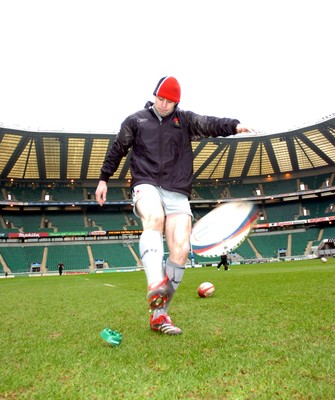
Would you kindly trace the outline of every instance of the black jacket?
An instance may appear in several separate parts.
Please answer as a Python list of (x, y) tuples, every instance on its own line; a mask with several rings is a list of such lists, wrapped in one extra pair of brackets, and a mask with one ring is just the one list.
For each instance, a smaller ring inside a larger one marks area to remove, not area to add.
[(131, 115), (122, 123), (121, 128), (112, 146), (108, 150), (101, 171), (100, 180), (108, 182), (109, 177), (115, 173), (119, 166), (121, 159), (126, 156), (130, 148), (132, 148), (130, 163), (132, 179), (131, 187), (140, 184), (147, 183), (190, 196), (193, 176), (193, 154), (191, 142), (199, 139), (210, 137), (227, 136), (236, 134), (236, 127), (239, 121), (235, 119), (202, 116), (189, 111), (184, 111), (176, 107), (173, 113), (163, 118), (155, 112), (152, 102), (148, 102), (143, 110)]

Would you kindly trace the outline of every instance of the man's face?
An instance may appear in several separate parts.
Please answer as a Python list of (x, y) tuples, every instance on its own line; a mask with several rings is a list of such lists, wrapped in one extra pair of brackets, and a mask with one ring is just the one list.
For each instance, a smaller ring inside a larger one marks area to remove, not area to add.
[(156, 95), (154, 104), (156, 109), (160, 116), (164, 117), (170, 114), (174, 110), (176, 103), (161, 97), (157, 96)]

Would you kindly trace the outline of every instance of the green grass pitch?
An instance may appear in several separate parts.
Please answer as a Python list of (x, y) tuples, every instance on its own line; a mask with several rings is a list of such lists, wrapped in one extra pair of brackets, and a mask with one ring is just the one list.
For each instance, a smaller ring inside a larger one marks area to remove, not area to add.
[[(335, 258), (326, 263), (316, 260), (233, 266), (227, 272), (210, 267), (188, 269), (170, 307), (170, 315), (175, 324), (183, 329), (183, 334), (174, 338), (150, 331), (146, 299), (146, 281), (144, 272), (115, 273), (4, 279), (0, 279), (1, 330), (0, 341), (0, 399), (86, 400), (111, 399), (215, 399), (242, 400), (303, 399), (334, 400), (335, 393)], [(100, 338), (100, 332), (105, 326), (123, 333), (123, 340), (119, 347), (110, 346)], [(212, 298), (202, 299), (197, 294), (197, 286), (204, 281), (212, 282), (216, 289)]]

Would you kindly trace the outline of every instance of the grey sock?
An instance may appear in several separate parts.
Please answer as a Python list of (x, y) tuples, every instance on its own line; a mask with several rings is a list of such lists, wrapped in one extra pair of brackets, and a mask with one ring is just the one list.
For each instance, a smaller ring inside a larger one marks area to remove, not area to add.
[(185, 271), (185, 267), (184, 265), (182, 266), (175, 263), (171, 262), (169, 258), (168, 258), (166, 262), (166, 266), (165, 267), (166, 271), (166, 275), (167, 275), (172, 285), (172, 293), (169, 300), (165, 305), (165, 306), (161, 308), (154, 311), (154, 318), (156, 318), (163, 314), (167, 314), (168, 313), (168, 309), (174, 294), (182, 280)]

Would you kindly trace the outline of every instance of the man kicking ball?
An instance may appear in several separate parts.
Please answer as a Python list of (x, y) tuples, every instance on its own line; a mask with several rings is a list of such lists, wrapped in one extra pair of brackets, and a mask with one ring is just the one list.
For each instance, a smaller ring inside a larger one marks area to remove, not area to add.
[[(174, 77), (168, 76), (160, 79), (153, 93), (155, 102), (148, 101), (143, 109), (127, 117), (121, 125), (120, 131), (112, 145), (108, 150), (102, 166), (99, 182), (95, 193), (97, 202), (102, 206), (106, 200), (108, 179), (116, 172), (123, 157), (132, 149), (130, 160), (130, 167), (132, 179), (131, 185), (135, 214), (141, 218), (143, 232), (140, 238), (140, 254), (147, 279), (147, 296), (150, 312), (150, 329), (169, 335), (177, 335), (182, 333), (182, 329), (173, 324), (168, 314), (168, 310), (173, 296), (182, 280), (190, 248), (189, 241), (192, 224), (192, 214), (189, 202), (193, 175), (193, 155), (191, 142), (210, 137), (226, 136), (255, 131), (244, 126), (236, 119), (202, 116), (190, 111), (183, 111), (178, 106), (181, 95), (180, 85)], [(162, 264), (164, 254), (163, 234), (167, 243), (169, 255), (164, 269)]]

